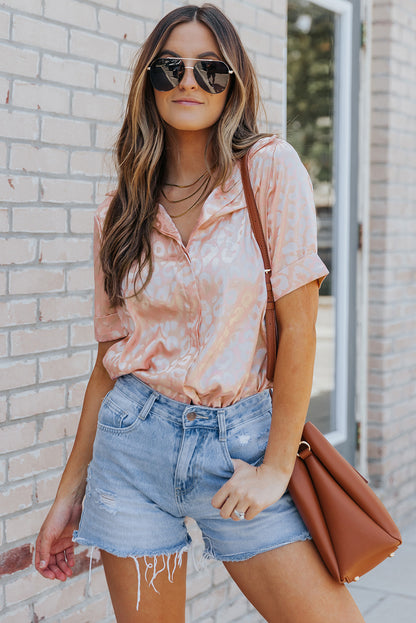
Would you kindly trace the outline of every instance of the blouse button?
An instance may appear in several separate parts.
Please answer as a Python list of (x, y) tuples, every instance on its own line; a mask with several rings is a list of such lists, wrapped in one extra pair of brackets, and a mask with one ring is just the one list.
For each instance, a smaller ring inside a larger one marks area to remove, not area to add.
[(197, 413), (193, 412), (189, 412), (191, 413), (188, 413), (186, 417), (187, 417), (188, 421), (194, 421), (197, 417)]

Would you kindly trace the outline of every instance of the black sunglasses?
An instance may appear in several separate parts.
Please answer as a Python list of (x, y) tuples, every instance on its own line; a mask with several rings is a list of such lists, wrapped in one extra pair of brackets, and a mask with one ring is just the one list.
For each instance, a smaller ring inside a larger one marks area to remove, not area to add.
[[(184, 75), (186, 68), (193, 69), (195, 79), (199, 86), (210, 94), (217, 94), (223, 92), (226, 88), (230, 79), (230, 75), (234, 73), (225, 62), (218, 60), (209, 60), (173, 58), (156, 58), (148, 68), (151, 82), (154, 88), (159, 91), (168, 91), (178, 86)], [(189, 61), (196, 61), (193, 66), (186, 66), (184, 60)]]

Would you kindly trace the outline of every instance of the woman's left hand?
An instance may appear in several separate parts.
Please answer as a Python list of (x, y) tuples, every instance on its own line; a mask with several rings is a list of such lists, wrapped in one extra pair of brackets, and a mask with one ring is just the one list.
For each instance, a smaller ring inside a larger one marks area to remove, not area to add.
[(235, 471), (233, 475), (219, 490), (212, 498), (212, 505), (216, 508), (220, 509), (220, 513), (223, 518), (231, 518), (237, 521), (241, 518), (234, 511), (244, 514), (244, 518), (248, 520), (252, 519), (264, 509), (278, 501), (286, 491), (290, 476), (268, 465), (264, 464), (255, 467), (239, 459), (232, 459)]

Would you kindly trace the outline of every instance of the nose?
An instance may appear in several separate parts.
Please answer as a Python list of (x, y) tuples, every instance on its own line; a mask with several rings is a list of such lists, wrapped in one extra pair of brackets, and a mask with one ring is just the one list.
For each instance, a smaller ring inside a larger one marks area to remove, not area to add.
[(179, 86), (185, 89), (190, 89), (197, 88), (197, 82), (196, 84), (194, 73), (193, 66), (185, 66), (185, 69), (184, 74), (179, 84)]

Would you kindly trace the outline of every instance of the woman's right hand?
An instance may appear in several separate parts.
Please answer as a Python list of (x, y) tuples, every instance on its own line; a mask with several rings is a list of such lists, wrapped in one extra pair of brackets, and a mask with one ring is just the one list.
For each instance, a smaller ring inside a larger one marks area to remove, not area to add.
[(110, 378), (103, 364), (103, 359), (108, 349), (119, 340), (114, 340), (109, 342), (101, 342), (98, 347), (97, 359), (86, 389), (81, 415), (73, 447), (59, 485), (57, 497), (48, 514), (42, 526), (36, 542), (35, 567), (43, 577), (64, 581), (73, 574), (71, 568), (75, 565), (72, 537), (73, 530), (78, 528), (82, 510), (82, 501), (85, 491), (88, 466), (92, 459), (94, 441), (96, 432), (98, 415), (104, 396), (113, 388), (115, 381)]
[(72, 540), (72, 536), (73, 530), (77, 529), (80, 521), (82, 506), (80, 502), (60, 500), (56, 500), (50, 510), (41, 528), (36, 542), (35, 565), (38, 572), (44, 577), (50, 579), (56, 579), (64, 581), (73, 574), (71, 568), (75, 565), (74, 552), (74, 544)]

